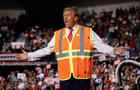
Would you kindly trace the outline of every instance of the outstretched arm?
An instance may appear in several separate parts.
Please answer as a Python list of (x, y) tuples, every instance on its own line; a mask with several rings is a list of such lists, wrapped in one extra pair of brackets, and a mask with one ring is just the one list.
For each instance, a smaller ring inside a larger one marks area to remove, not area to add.
[(103, 42), (99, 36), (93, 31), (91, 33), (92, 37), (91, 35), (92, 41), (92, 42), (95, 48), (100, 52), (108, 54), (112, 56), (116, 55), (120, 55), (125, 54), (127, 53), (126, 49), (123, 47), (118, 47), (118, 43), (115, 47), (112, 47), (104, 43)]
[(28, 59), (28, 61), (33, 61), (38, 60), (42, 57), (47, 56), (45, 55), (50, 55), (53, 51), (54, 39), (54, 35), (53, 37), (49, 43), (48, 42), (48, 46), (42, 49), (37, 50), (37, 51), (27, 53), (29, 52), (27, 52), (22, 50), (23, 53), (22, 54), (18, 54), (17, 57), (18, 58), (22, 60)]

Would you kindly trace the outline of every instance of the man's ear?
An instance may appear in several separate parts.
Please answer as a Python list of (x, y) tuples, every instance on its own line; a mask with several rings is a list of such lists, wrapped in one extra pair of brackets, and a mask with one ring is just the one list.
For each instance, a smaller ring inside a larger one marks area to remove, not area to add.
[(73, 20), (78, 21), (78, 16), (75, 16), (75, 19)]

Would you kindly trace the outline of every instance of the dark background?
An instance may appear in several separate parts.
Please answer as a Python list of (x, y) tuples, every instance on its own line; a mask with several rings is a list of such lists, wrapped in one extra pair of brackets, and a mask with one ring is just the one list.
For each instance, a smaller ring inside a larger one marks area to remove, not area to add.
[(52, 27), (56, 29), (61, 28), (64, 26), (62, 14), (63, 12), (63, 8), (65, 7), (61, 1), (57, 0), (56, 1), (52, 0), (48, 1), (49, 0), (40, 0), (34, 1), (36, 0), (32, 1), (34, 0), (24, 1), (25, 0), (21, 1), (19, 0), (19, 2), (23, 7), (25, 10), (27, 15), (26, 20), (27, 24), (30, 25), (39, 25), (45, 27), (43, 26), (48, 27)]
[(55, 29), (59, 29), (63, 27), (64, 27), (63, 19), (62, 15), (63, 11), (64, 8), (70, 6), (83, 7), (92, 6), (108, 4), (119, 3), (134, 1), (139, 1), (137, 0), (1, 0), (0, 3), (0, 8), (9, 9), (16, 9), (23, 8), (26, 12), (26, 17), (24, 17), (24, 21), (19, 21), (19, 22), (21, 28), (23, 24), (24, 25), (23, 28), (29, 26), (34, 25), (38, 25), (47, 27), (51, 27)]
[(22, 7), (26, 10), (27, 18), (28, 18), (27, 21), (30, 26), (30, 24), (33, 25), (38, 25), (42, 26), (51, 27), (55, 29), (59, 29), (63, 27), (64, 27), (63, 19), (62, 14), (63, 14), (63, 10), (65, 7), (72, 6), (76, 6), (75, 3), (77, 3), (81, 0), (77, 1), (79, 0), (27, 0), (29, 1), (21, 0), (17, 0)]

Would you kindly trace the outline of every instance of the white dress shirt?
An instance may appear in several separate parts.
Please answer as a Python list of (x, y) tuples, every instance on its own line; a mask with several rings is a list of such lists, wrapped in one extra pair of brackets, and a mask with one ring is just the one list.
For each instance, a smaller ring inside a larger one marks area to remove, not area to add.
[[(112, 56), (114, 55), (113, 49), (114, 48), (104, 43), (103, 42), (99, 36), (92, 30), (91, 34), (92, 42), (94, 46), (94, 48), (96, 48), (98, 52), (100, 52), (108, 54)], [(38, 60), (38, 59), (47, 55), (50, 55), (53, 51), (53, 49), (55, 37), (53, 35), (53, 37), (49, 43), (48, 43), (47, 47), (46, 47), (42, 49), (40, 49), (34, 52), (29, 52), (28, 55), (28, 59), (29, 61), (33, 61)], [(77, 23), (73, 28), (72, 34), (74, 35), (77, 29), (77, 25), (78, 27)], [(67, 27), (66, 32), (67, 37), (70, 31)]]

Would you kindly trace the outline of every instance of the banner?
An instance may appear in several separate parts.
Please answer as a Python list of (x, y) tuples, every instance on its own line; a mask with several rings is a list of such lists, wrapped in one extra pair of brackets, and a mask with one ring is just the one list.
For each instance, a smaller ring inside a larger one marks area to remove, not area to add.
[(44, 80), (44, 84), (45, 83), (48, 85), (54, 85), (54, 78), (48, 77), (47, 76)]
[(17, 78), (23, 80), (24, 81), (26, 76), (25, 73), (18, 73)]
[(114, 61), (114, 65), (116, 66), (121, 63), (121, 60), (119, 59)]
[(26, 60), (21, 60), (16, 58), (16, 56), (19, 54), (17, 53), (1, 53), (0, 56), (0, 62), (3, 61), (3, 62), (10, 61), (24, 61)]

